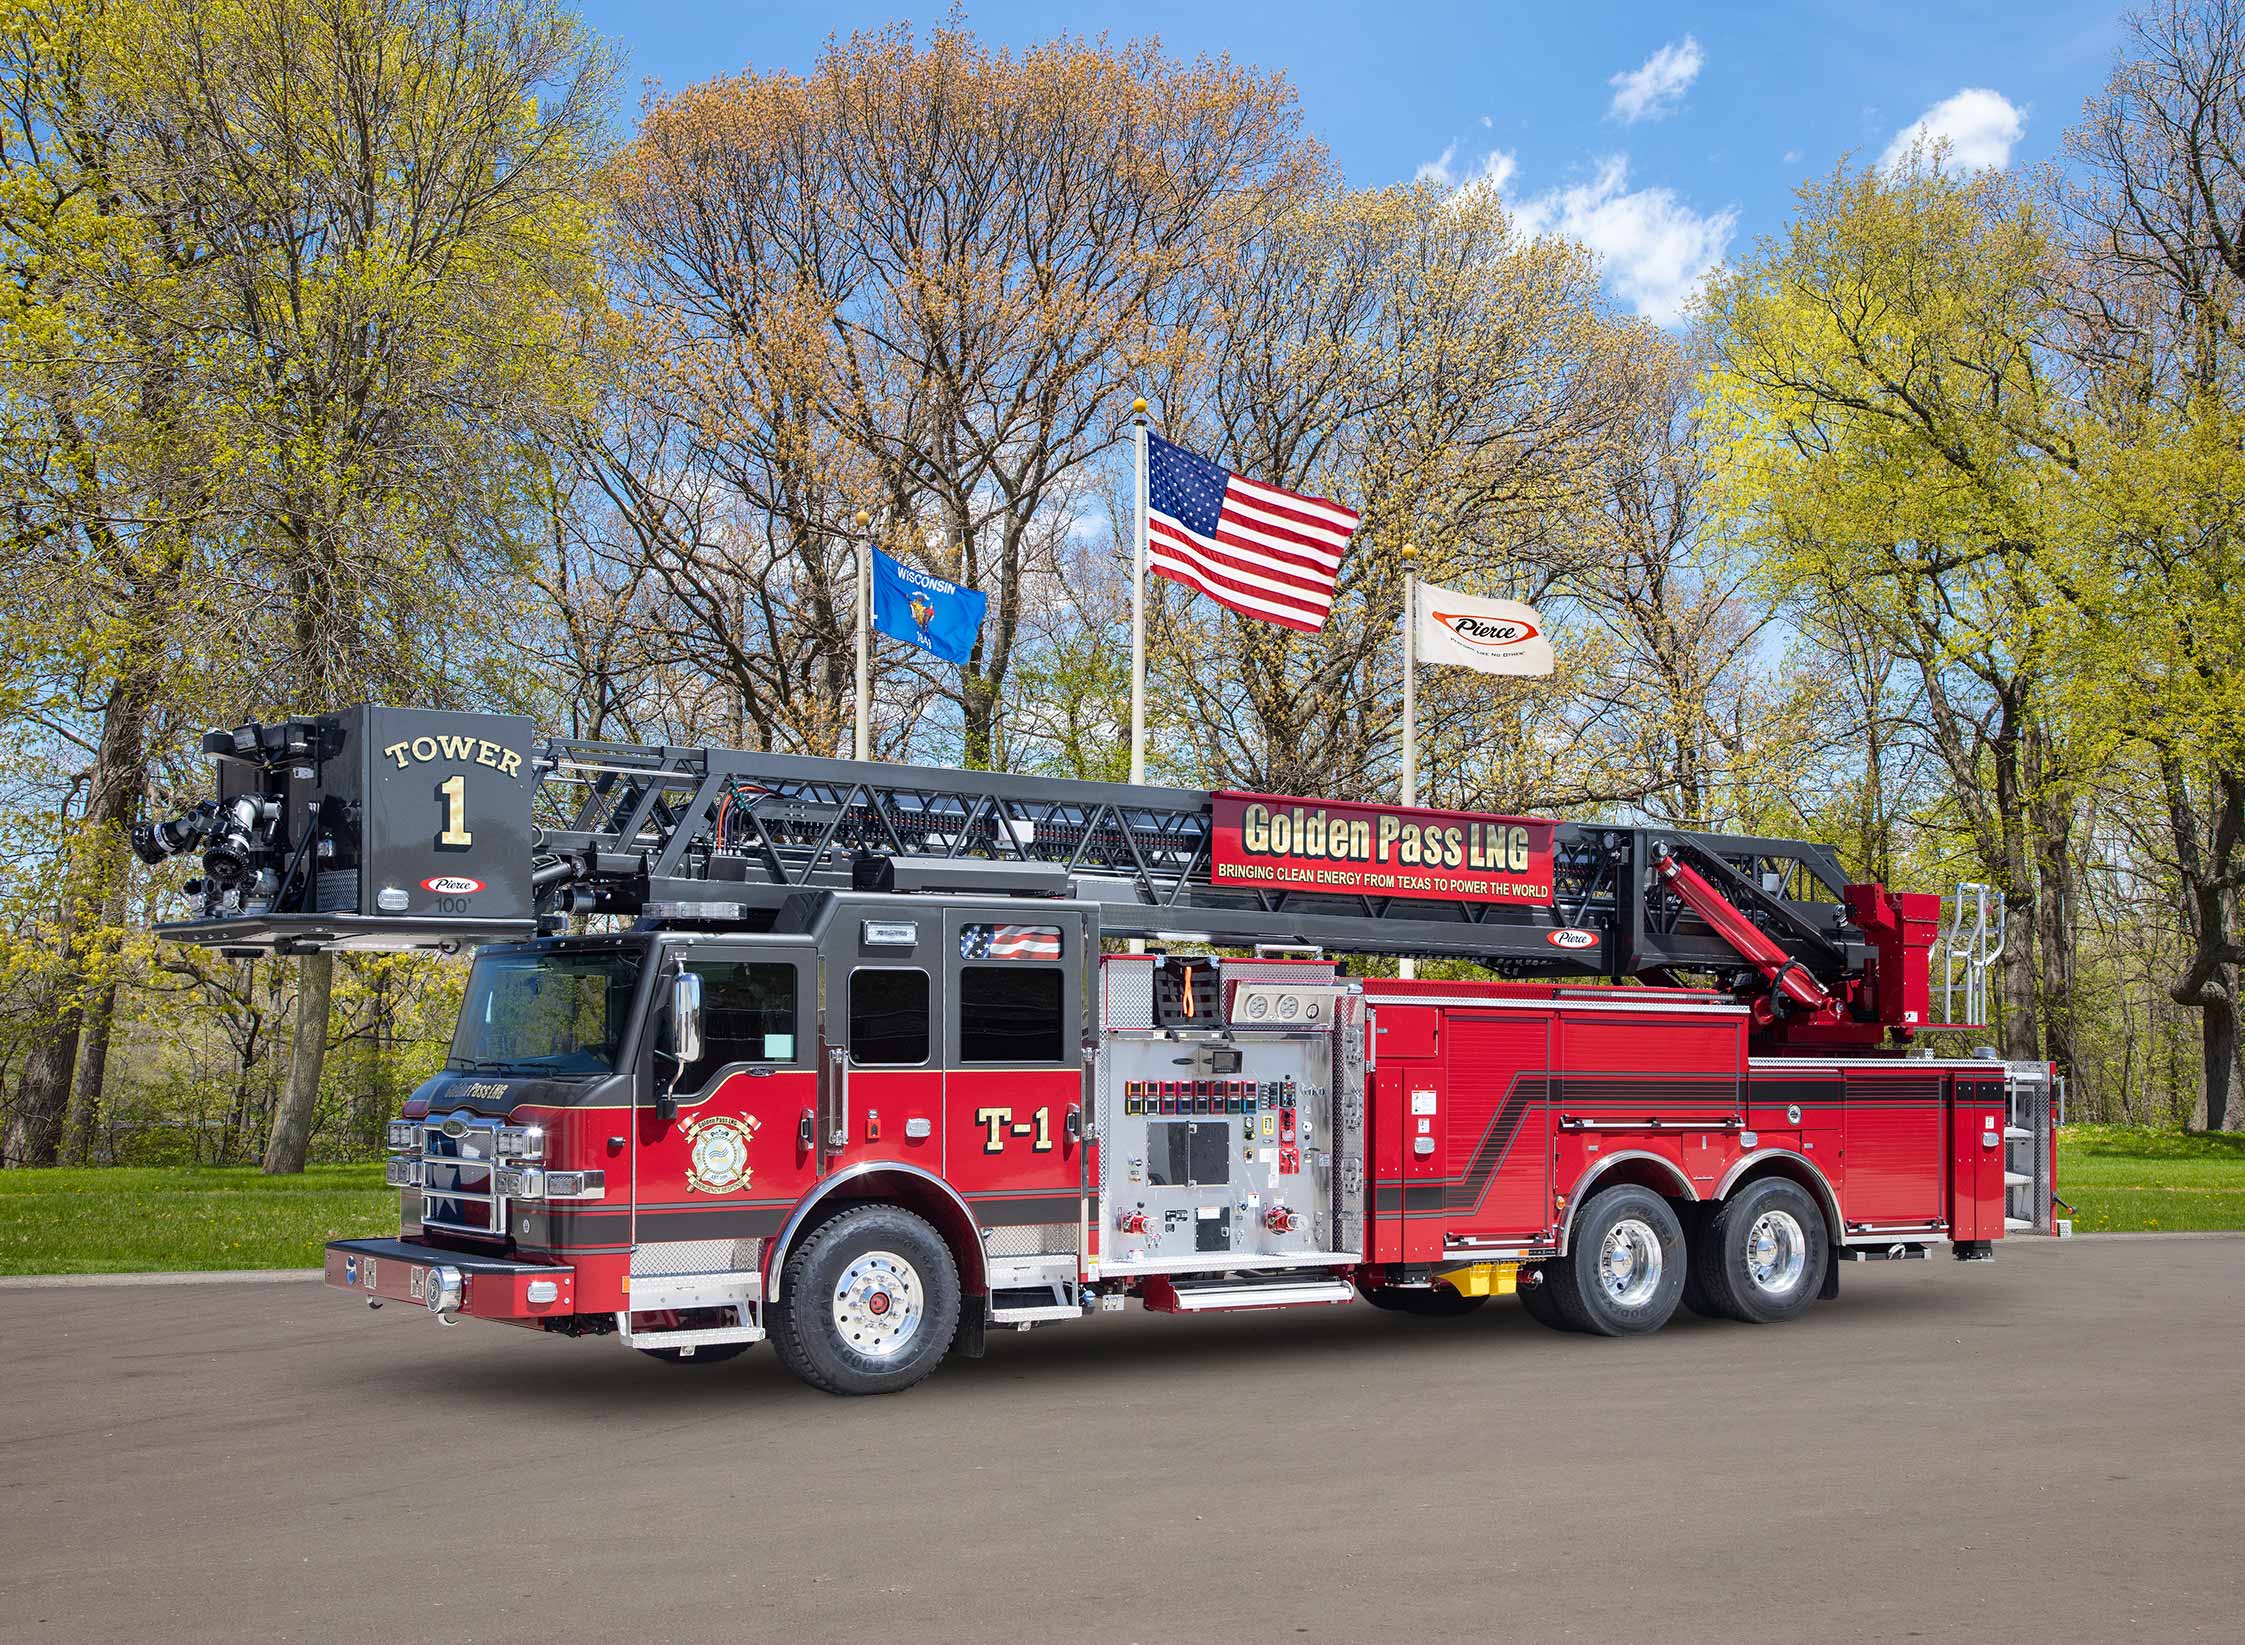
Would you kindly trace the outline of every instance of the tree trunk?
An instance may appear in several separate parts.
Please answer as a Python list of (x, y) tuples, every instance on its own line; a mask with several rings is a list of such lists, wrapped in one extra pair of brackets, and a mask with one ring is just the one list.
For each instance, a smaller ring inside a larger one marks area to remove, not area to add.
[(2235, 994), (2234, 968), (2227, 997), (2210, 1002), (2202, 1008), (2202, 1053), (2204, 1076), (2206, 1128), (2209, 1132), (2228, 1130), (2228, 1111), (2232, 1082), (2239, 1051), (2239, 1025)]
[[(85, 1017), (87, 990), (95, 951), (109, 940), (104, 917), (115, 905), (116, 883), (124, 863), (124, 829), (137, 805), (144, 778), (147, 722), (156, 682), (155, 666), (146, 663), (129, 670), (117, 683), (105, 708), (79, 835), (71, 844), (63, 866), (65, 882), (57, 913), (60, 958), (48, 997), (49, 1010), (29, 1052), (6, 1147), (9, 1163), (52, 1166), (60, 1156)], [(106, 1029), (100, 1044), (106, 1057)]]
[(324, 1064), (333, 980), (334, 957), (322, 951), (300, 958), (298, 993), (288, 1080), (280, 1107), (276, 1113), (262, 1165), (265, 1174), (297, 1174), (305, 1168), (312, 1122)]
[[(2043, 753), (2044, 741), (2038, 734), (2030, 741), (2028, 770), (2032, 793), (2028, 810), (2034, 833), (2040, 1012), (2045, 1056), (2076, 1082), (2083, 1071), (2075, 1056), (2074, 1003), (2076, 977), (2074, 928), (2075, 892), (2070, 842), (2074, 819), (2072, 797), (2054, 787)], [(2075, 1084), (2075, 1099), (2087, 1103), (2094, 1095)]]
[(67, 1129), (67, 1156), (73, 1164), (96, 1164), (102, 1106), (118, 990), (117, 982), (110, 980), (100, 986), (87, 1013)]
[(70, 980), (81, 970), (75, 944), (66, 943), (61, 968), (62, 975), (48, 999), (47, 1021), (28, 1053), (5, 1143), (6, 1163), (12, 1166), (52, 1166), (58, 1163), (72, 1076), (78, 1053), (81, 1008)]
[(2004, 1058), (2014, 1061), (2041, 1061), (2036, 975), (2039, 928), (2017, 739), (2007, 725), (2005, 733), (1990, 741), (1995, 777), (1995, 800), (2001, 855), (1998, 884), (2006, 900), (2006, 935), (2000, 963), (2003, 1011), (1999, 1041)]

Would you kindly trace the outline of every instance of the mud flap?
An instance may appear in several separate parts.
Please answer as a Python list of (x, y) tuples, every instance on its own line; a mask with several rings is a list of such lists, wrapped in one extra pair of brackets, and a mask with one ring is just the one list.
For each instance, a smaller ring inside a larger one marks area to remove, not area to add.
[(1828, 1257), (1825, 1271), (1818, 1295), (1818, 1300), (1829, 1301), (1838, 1298), (1840, 1287), (1840, 1252), (1836, 1245), (1828, 1246)]
[(950, 1349), (951, 1356), (967, 1359), (979, 1359), (985, 1357), (988, 1319), (988, 1298), (982, 1295), (970, 1295), (962, 1299), (959, 1322)]

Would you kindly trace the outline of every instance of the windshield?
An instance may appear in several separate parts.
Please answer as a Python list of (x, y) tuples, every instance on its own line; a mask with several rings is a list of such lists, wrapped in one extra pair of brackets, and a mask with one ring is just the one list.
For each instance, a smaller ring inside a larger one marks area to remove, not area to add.
[(640, 949), (486, 952), (474, 961), (451, 1053), (451, 1066), (477, 1071), (596, 1075), (613, 1071), (622, 1044), (644, 958)]

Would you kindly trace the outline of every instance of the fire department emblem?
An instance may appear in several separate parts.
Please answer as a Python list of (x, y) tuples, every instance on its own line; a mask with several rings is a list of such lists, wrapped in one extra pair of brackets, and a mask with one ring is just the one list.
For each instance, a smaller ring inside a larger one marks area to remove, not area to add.
[(751, 1173), (747, 1158), (748, 1144), (761, 1123), (753, 1116), (708, 1115), (693, 1121), (685, 1127), (689, 1148), (689, 1166), (686, 1176), (688, 1188), (707, 1193), (725, 1193), (748, 1187)]

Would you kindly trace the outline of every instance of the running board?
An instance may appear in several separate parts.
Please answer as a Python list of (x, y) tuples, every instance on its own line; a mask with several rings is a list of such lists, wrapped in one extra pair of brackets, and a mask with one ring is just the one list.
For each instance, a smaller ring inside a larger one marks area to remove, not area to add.
[(1357, 1297), (1356, 1289), (1350, 1281), (1328, 1278), (1292, 1278), (1276, 1281), (1180, 1280), (1158, 1277), (1146, 1281), (1141, 1296), (1148, 1311), (1180, 1314), (1352, 1303)]
[(1882, 1247), (1866, 1246), (1842, 1246), (1834, 1253), (1843, 1260), (1862, 1262), (1892, 1260), (1919, 1260), (1928, 1258), (1929, 1250), (1925, 1244), (1898, 1243)]
[(616, 1316), (618, 1335), (626, 1346), (636, 1349), (667, 1348), (688, 1349), (725, 1344), (753, 1343), (765, 1340), (766, 1332), (752, 1320), (747, 1307), (736, 1305), (734, 1325), (683, 1329), (634, 1331), (630, 1324), (632, 1314), (620, 1311)]
[(1025, 1329), (1037, 1323), (1079, 1319), (1083, 1311), (1075, 1296), (1076, 1286), (1072, 1278), (1040, 1285), (994, 1288), (989, 1295), (989, 1323)]

